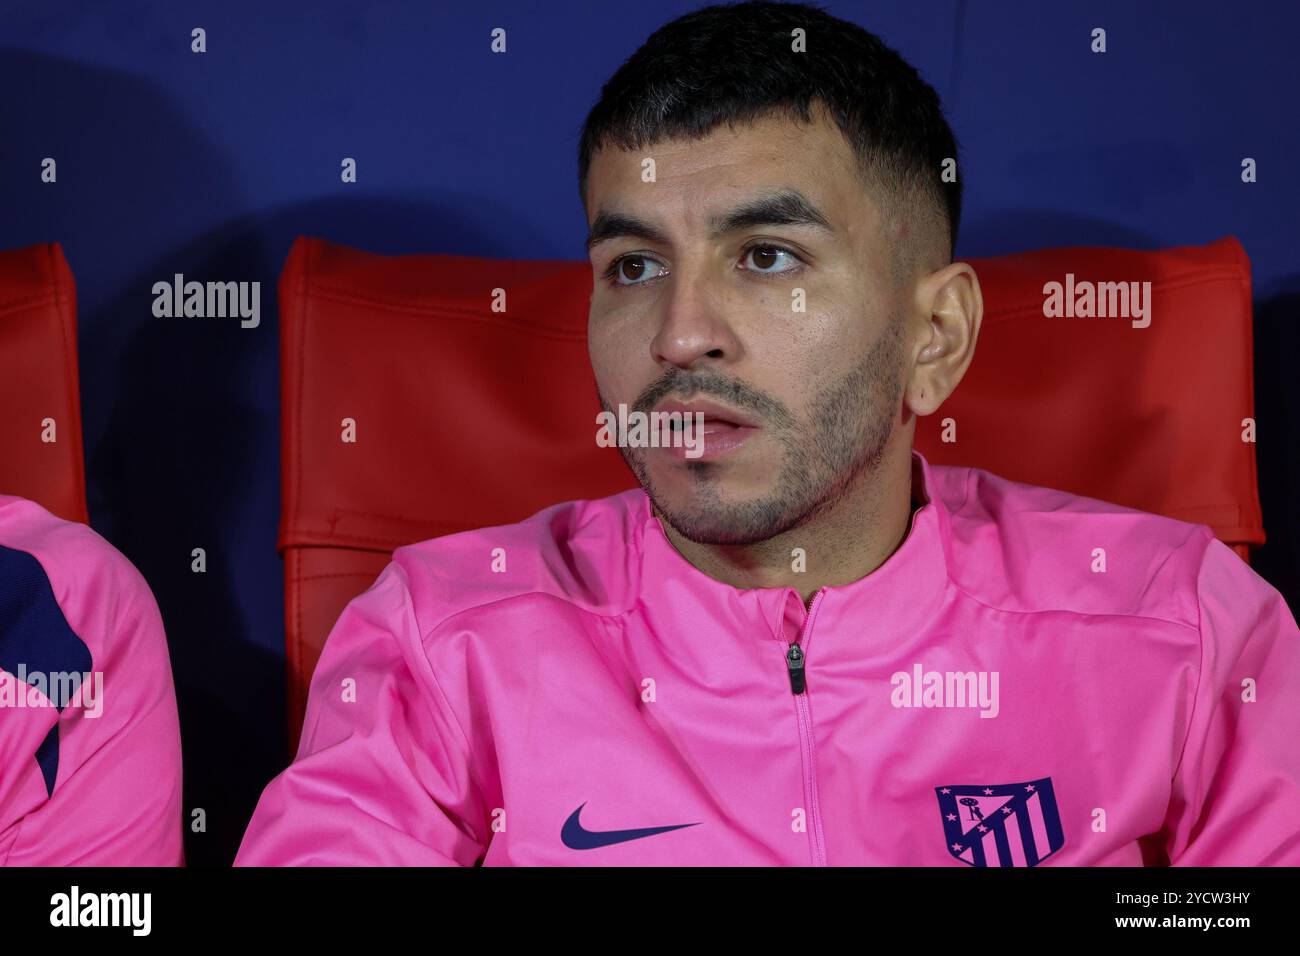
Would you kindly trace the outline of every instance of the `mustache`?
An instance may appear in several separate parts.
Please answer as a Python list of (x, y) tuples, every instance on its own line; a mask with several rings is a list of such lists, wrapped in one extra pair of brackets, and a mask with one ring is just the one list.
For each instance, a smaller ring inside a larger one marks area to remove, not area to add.
[(779, 401), (738, 380), (727, 378), (711, 371), (685, 372), (670, 370), (659, 377), (641, 392), (631, 406), (634, 411), (648, 412), (669, 396), (685, 399), (701, 396), (716, 398), (739, 410), (752, 411), (763, 420), (778, 426), (792, 424), (794, 420), (787, 407)]

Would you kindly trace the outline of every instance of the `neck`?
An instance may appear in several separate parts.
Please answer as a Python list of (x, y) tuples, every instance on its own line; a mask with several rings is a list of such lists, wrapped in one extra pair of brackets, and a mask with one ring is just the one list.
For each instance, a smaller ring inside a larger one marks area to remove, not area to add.
[[(723, 545), (701, 544), (682, 537), (655, 509), (655, 514), (673, 546), (691, 564), (714, 579), (740, 589), (789, 587), (798, 591), (807, 606), (821, 587), (849, 584), (871, 573), (888, 559), (907, 537), (914, 509), (920, 505), (920, 486), (913, 486), (911, 448), (888, 449), (876, 470), (860, 472), (837, 502), (808, 521), (779, 535), (749, 545)], [(802, 549), (802, 563), (794, 549)]]

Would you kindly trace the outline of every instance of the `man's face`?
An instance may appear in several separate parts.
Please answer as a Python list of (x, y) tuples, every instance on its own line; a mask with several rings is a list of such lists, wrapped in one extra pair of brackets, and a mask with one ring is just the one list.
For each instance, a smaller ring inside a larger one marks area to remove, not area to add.
[[(905, 291), (891, 282), (888, 242), (881, 213), (856, 176), (855, 157), (837, 128), (820, 117), (812, 127), (773, 117), (733, 131), (724, 127), (699, 142), (663, 142), (637, 153), (602, 148), (592, 160), (586, 201), (595, 241), (589, 252), (595, 276), (589, 316), (589, 351), (604, 410), (705, 412), (704, 455), (688, 458), (682, 448), (622, 448), (623, 455), (660, 513), (684, 538), (706, 544), (752, 544), (797, 527), (836, 503), (856, 477), (870, 482), (899, 415), (905, 352)], [(655, 160), (655, 182), (642, 181), (644, 158)]]

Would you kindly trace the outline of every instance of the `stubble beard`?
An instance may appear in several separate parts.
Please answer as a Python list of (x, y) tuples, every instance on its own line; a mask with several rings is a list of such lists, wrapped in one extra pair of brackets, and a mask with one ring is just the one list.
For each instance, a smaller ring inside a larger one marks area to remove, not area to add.
[(644, 462), (645, 449), (622, 447), (621, 452), (659, 514), (684, 538), (703, 545), (748, 545), (765, 541), (797, 528), (833, 509), (858, 482), (870, 482), (878, 471), (895, 424), (901, 390), (902, 322), (897, 314), (860, 364), (818, 393), (804, 422), (769, 428), (766, 422), (764, 431), (779, 442), (782, 449), (778, 479), (770, 492), (752, 500), (736, 501), (724, 493), (727, 464), (687, 460), (685, 466), (695, 482), (690, 500), (679, 506), (669, 506), (651, 478)]

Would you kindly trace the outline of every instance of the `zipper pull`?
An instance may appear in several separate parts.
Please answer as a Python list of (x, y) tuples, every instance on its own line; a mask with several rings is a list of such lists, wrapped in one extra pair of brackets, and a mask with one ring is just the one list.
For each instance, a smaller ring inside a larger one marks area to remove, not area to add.
[(804, 672), (805, 662), (804, 655), (798, 643), (791, 643), (786, 656), (786, 660), (793, 694), (802, 694), (805, 690), (805, 676)]

